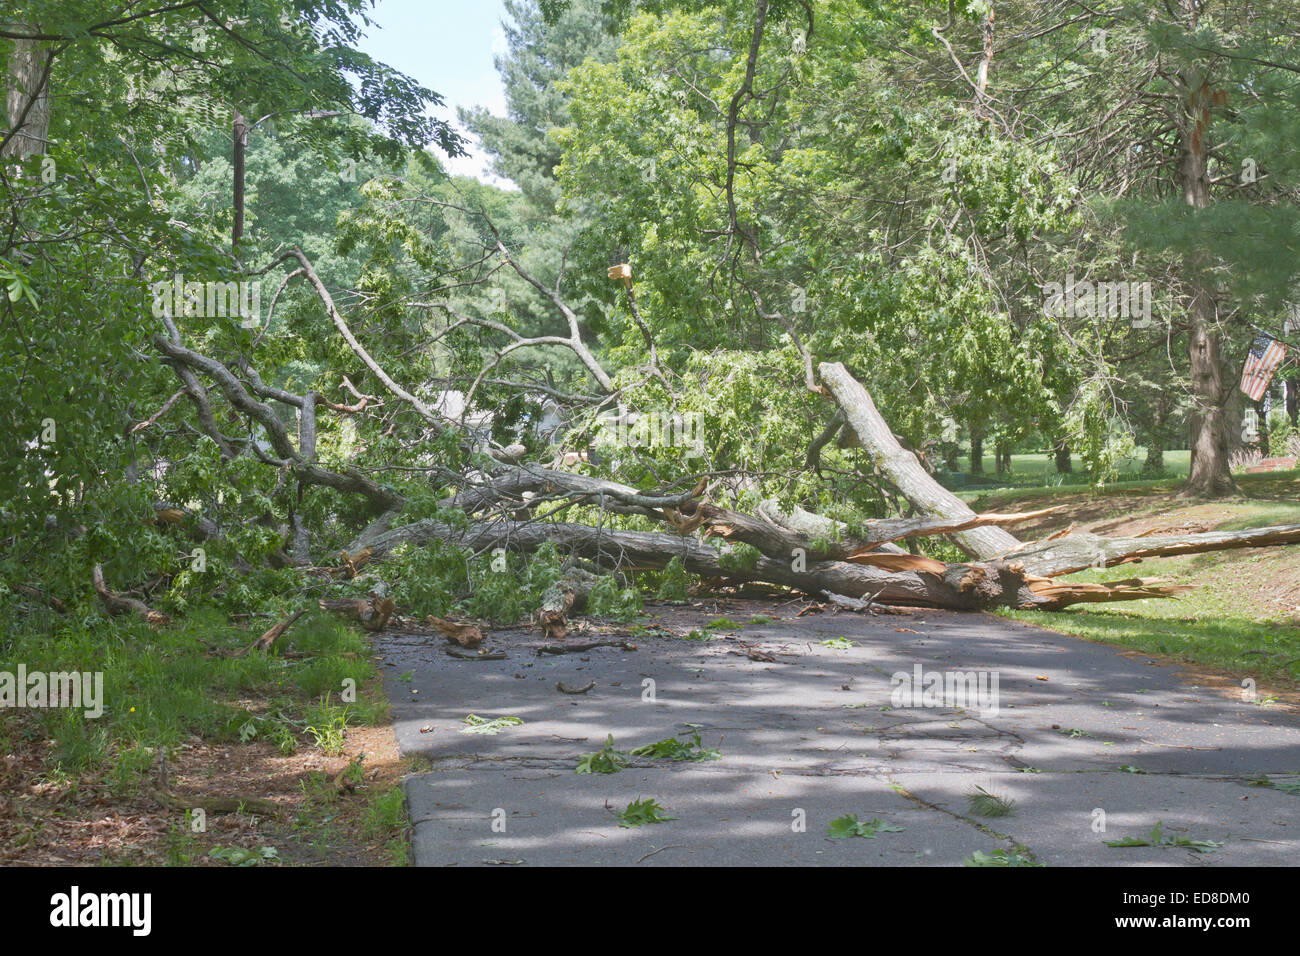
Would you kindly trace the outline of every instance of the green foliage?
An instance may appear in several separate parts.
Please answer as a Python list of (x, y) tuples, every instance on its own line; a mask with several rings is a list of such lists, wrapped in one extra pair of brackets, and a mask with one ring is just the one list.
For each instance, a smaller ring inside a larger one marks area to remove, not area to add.
[(868, 822), (860, 822), (855, 814), (850, 814), (832, 820), (828, 827), (828, 835), (833, 839), (844, 839), (858, 837), (870, 839), (874, 839), (878, 833), (887, 832), (901, 832), (906, 828), (889, 825), (876, 818)]
[[(247, 630), (227, 624), (219, 613), (198, 610), (179, 623), (156, 629), (133, 618), (109, 618), (93, 611), (75, 619), (21, 619), (0, 641), (0, 670), (14, 671), (20, 661), (32, 670), (63, 671), (74, 665), (80, 671), (103, 674), (103, 716), (88, 720), (81, 710), (63, 708), (25, 710), (12, 724), (24, 740), (57, 740), (47, 757), (49, 769), (62, 773), (109, 771), (117, 789), (127, 792), (136, 787), (158, 747), (172, 748), (193, 737), (222, 743), (268, 739), (283, 752), (292, 752), (309, 726), (317, 729), (322, 746), (335, 746), (349, 723), (371, 722), (384, 711), (382, 697), (372, 698), (365, 688), (376, 674), (364, 654), (355, 656), (360, 638), (321, 614), (303, 618), (285, 640), (300, 641), (293, 659), (260, 654), (234, 655), (252, 640)], [(356, 680), (357, 702), (342, 705), (320, 695), (341, 693), (343, 675)], [(248, 695), (268, 696), (274, 705), (265, 713), (251, 714), (235, 703)]]
[(338, 756), (343, 752), (348, 722), (346, 707), (343, 712), (329, 715), (327, 719), (318, 719), (306, 726), (305, 731), (311, 735), (316, 745), (321, 751), (330, 756)]
[(974, 867), (1041, 867), (1045, 865), (1022, 853), (1001, 849), (997, 849), (987, 853), (978, 850), (963, 861), (963, 866)]
[(624, 769), (629, 755), (614, 748), (614, 740), (611, 733), (600, 751), (594, 753), (583, 755), (579, 760), (574, 773), (581, 774), (601, 773), (603, 774), (616, 773)]
[(705, 626), (705, 630), (738, 630), (745, 626), (725, 616), (720, 616), (709, 621)]
[(504, 716), (493, 718), (485, 718), (472, 713), (464, 718), (465, 727), (460, 731), (466, 734), (489, 735), (495, 735), (510, 727), (520, 726), (524, 723), (522, 719), (512, 716)]
[(418, 616), (432, 615), (444, 618), (458, 603), (458, 596), (466, 594), (469, 587), (468, 557), (458, 548), (436, 539), (423, 546), (418, 547), (404, 543), (394, 550), (388, 561), (389, 572), (394, 581), (393, 596), (398, 605)]
[(592, 588), (587, 601), (587, 613), (594, 617), (609, 617), (621, 622), (628, 622), (639, 616), (643, 607), (643, 598), (637, 589), (620, 587), (618, 580), (612, 574), (601, 577)]
[(238, 847), (229, 847), (215, 846), (210, 849), (208, 855), (210, 859), (232, 866), (241, 867), (253, 866), (268, 862), (279, 862), (278, 849), (270, 846), (262, 846), (257, 851)]
[(677, 761), (705, 761), (722, 759), (719, 751), (703, 748), (700, 735), (696, 730), (689, 741), (680, 741), (675, 738), (670, 738), (633, 749), (630, 753), (634, 756)]
[(1014, 812), (1014, 801), (988, 792), (981, 787), (977, 786), (966, 795), (969, 809), (972, 814), (983, 817), (992, 818), (1007, 816)]
[(679, 556), (674, 555), (663, 570), (656, 592), (656, 599), (679, 603), (684, 603), (688, 597), (688, 590), (692, 583), (693, 576), (686, 572), (683, 564)]
[(1104, 841), (1107, 846), (1118, 848), (1139, 847), (1181, 847), (1190, 849), (1197, 853), (1210, 853), (1222, 845), (1222, 842), (1193, 840), (1183, 835), (1164, 834), (1162, 821), (1158, 821), (1150, 833), (1145, 837), (1126, 837), (1113, 841)]
[[(509, 554), (500, 556), (489, 553), (475, 558), (468, 552), (436, 539), (418, 547), (405, 543), (395, 549), (387, 565), (389, 575), (395, 582), (393, 596), (400, 606), (419, 616), (431, 615), (445, 617), (454, 612), (502, 623), (513, 623), (537, 608), (547, 588), (558, 581), (562, 573), (562, 563), (555, 545), (547, 543), (530, 555)], [(631, 599), (616, 591), (613, 604), (622, 609)], [(505, 563), (501, 570), (494, 569), (502, 559)]]
[(752, 571), (763, 556), (761, 551), (754, 546), (744, 542), (737, 542), (726, 549), (720, 550), (718, 561), (720, 567), (725, 570), (736, 572), (745, 572)]
[(395, 867), (408, 864), (409, 853), (408, 836), (411, 824), (406, 807), (404, 792), (401, 785), (395, 785), (374, 795), (369, 799), (362, 822), (364, 835), (371, 840), (385, 840), (389, 860)]
[(664, 815), (663, 808), (652, 798), (639, 798), (628, 805), (624, 810), (617, 813), (617, 817), (620, 821), (620, 827), (629, 828), (639, 827), (643, 825), (667, 822), (678, 818)]
[[(1268, 454), (1273, 457), (1283, 457), (1291, 454), (1292, 440), (1297, 432), (1285, 410), (1275, 409), (1269, 417)], [(1290, 387), (1295, 387), (1295, 383), (1291, 383)]]

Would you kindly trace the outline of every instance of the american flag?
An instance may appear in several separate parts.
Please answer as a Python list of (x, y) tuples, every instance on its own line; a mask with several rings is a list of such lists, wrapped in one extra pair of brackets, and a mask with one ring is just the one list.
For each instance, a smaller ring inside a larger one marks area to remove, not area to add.
[(1259, 401), (1267, 389), (1275, 371), (1285, 359), (1288, 349), (1285, 344), (1266, 334), (1260, 334), (1255, 338), (1248, 355), (1243, 371), (1240, 388), (1253, 401)]

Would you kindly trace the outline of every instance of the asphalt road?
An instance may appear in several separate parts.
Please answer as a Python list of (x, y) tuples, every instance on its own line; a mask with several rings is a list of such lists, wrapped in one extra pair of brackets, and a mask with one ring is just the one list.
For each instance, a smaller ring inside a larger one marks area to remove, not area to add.
[[(1164, 662), (985, 615), (938, 612), (874, 616), (850, 613), (794, 616), (798, 605), (732, 600), (719, 607), (733, 621), (768, 614), (771, 622), (712, 631), (715, 640), (689, 640), (679, 636), (717, 616), (713, 608), (650, 608), (671, 633), (623, 635), (636, 648), (604, 647), (556, 656), (540, 654), (541, 636), (524, 628), (492, 632), (484, 646), (507, 659), (467, 661), (448, 656), (441, 635), (385, 634), (376, 642), (401, 749), (430, 769), (407, 778), (416, 865), (961, 865), (978, 851), (1052, 865), (1300, 865), (1300, 720), (1294, 713), (1191, 682)], [(684, 741), (695, 732), (721, 759), (696, 762), (633, 757), (618, 774), (576, 774), (576, 764), (612, 736), (622, 752), (672, 736)], [(641, 798), (654, 798), (671, 822), (623, 828), (616, 813)], [(830, 838), (829, 823), (848, 814), (884, 825), (874, 837)], [(978, 788), (1013, 803), (1009, 816), (976, 815), (968, 798)], [(494, 735), (464, 733), (469, 714), (522, 719)], [(1148, 837), (1158, 823), (1167, 846), (1111, 847), (1105, 841)], [(958, 682), (942, 694), (923, 696), (931, 674)], [(579, 630), (567, 639), (572, 644), (620, 636)], [(917, 675), (923, 679), (910, 699), (895, 674)], [(596, 685), (578, 696), (557, 691), (557, 681), (573, 687)], [(837, 637), (853, 642), (851, 647), (822, 646)], [(1219, 844), (1195, 850), (1179, 840)], [(1282, 786), (1251, 785), (1262, 777)]]

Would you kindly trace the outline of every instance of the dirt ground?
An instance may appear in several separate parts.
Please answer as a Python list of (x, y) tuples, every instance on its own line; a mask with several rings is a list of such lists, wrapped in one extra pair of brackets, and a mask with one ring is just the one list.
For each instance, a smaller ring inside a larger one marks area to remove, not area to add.
[[(348, 728), (343, 753), (334, 758), (306, 745), (286, 757), (270, 742), (218, 745), (193, 740), (179, 747), (165, 767), (168, 787), (178, 798), (195, 797), (195, 803), (221, 798), (268, 800), (283, 809), (276, 813), (207, 813), (205, 832), (193, 833), (182, 810), (161, 805), (147, 785), (157, 778), (156, 769), (137, 793), (123, 795), (102, 775), (85, 774), (74, 780), (51, 779), (44, 757), (50, 742), (5, 756), (0, 764), (0, 865), (228, 865), (208, 855), (212, 847), (275, 848), (281, 865), (385, 865), (392, 862), (383, 840), (368, 840), (364, 831), (364, 816), (371, 797), (396, 785), (409, 769), (399, 756), (391, 726)], [(336, 782), (337, 776), (361, 755), (362, 783)]]

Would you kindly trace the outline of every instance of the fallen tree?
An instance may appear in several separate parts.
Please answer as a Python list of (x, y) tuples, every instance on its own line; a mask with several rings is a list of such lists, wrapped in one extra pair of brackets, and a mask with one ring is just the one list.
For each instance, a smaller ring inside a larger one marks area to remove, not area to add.
[(877, 559), (908, 558), (918, 565), (910, 568), (886, 567), (866, 561), (821, 560), (809, 562), (800, 569), (789, 558), (765, 555), (746, 562), (729, 543), (716, 548), (696, 537), (670, 533), (603, 529), (583, 524), (503, 520), (472, 522), (467, 528), (432, 520), (418, 521), (384, 533), (371, 545), (380, 556), (402, 543), (420, 546), (439, 540), (478, 552), (500, 548), (531, 553), (546, 543), (595, 562), (600, 568), (633, 571), (662, 569), (675, 557), (692, 574), (738, 583), (761, 582), (789, 587), (815, 595), (833, 593), (855, 598), (870, 595), (878, 603), (974, 610), (1003, 606), (1054, 610), (1084, 601), (1123, 600), (1170, 596), (1181, 589), (1154, 579), (1074, 586), (1025, 572), (1023, 566), (998, 559), (969, 563), (945, 563), (909, 555), (879, 555)]
[[(820, 449), (836, 431), (849, 433), (870, 464), (873, 480), (908, 502), (909, 516), (863, 521), (852, 529), (825, 516), (768, 500), (749, 513), (724, 507), (709, 474), (691, 476), (689, 490), (648, 492), (619, 482), (523, 460), (524, 446), (484, 447), (479, 470), (456, 473), (436, 463), (425, 468), (428, 478), (451, 492), (440, 505), (461, 512), (464, 521), (431, 518), (391, 527), (404, 505), (402, 494), (355, 467), (327, 467), (316, 453), (316, 415), (321, 406), (344, 415), (365, 415), (375, 396), (362, 396), (345, 380), (359, 404), (332, 403), (316, 392), (297, 394), (267, 385), (246, 357), (231, 365), (186, 346), (175, 323), (166, 316), (153, 344), (177, 374), (205, 432), (230, 456), (250, 453), (296, 480), (300, 491), (313, 486), (358, 496), (379, 513), (345, 548), (343, 561), (381, 560), (402, 543), (418, 547), (440, 540), (480, 554), (498, 548), (531, 554), (547, 543), (603, 572), (657, 571), (676, 558), (685, 570), (713, 582), (770, 584), (863, 607), (873, 603), (971, 610), (1004, 607), (1056, 610), (1076, 604), (1172, 597), (1187, 588), (1152, 577), (1097, 583), (1063, 582), (1061, 575), (1172, 555), (1300, 543), (1300, 525), (1238, 531), (1108, 538), (1069, 530), (1038, 541), (1021, 541), (1008, 529), (1050, 513), (1052, 509), (1010, 514), (979, 514), (938, 483), (894, 435), (866, 388), (841, 363), (821, 363), (816, 384), (811, 356), (805, 354), (809, 388), (835, 402), (830, 422), (809, 448), (808, 468), (816, 470)], [(463, 452), (473, 446), (468, 431), (393, 379), (357, 339), (304, 255), (296, 249), (278, 259), (297, 264), (285, 281), (304, 274), (345, 344), (387, 391), (433, 435), (456, 432)], [(602, 394), (581, 399), (596, 404), (613, 401), (620, 393), (582, 340), (573, 312), (516, 261), (498, 237), (493, 252), (559, 309), (570, 329), (569, 336), (525, 339), (494, 321), (454, 316), (453, 326), (472, 325), (513, 336), (474, 379), (470, 395), (510, 351), (536, 345), (567, 346), (591, 374)], [(563, 637), (567, 615), (581, 607), (596, 578), (570, 565), (563, 579), (546, 593), (536, 618), (548, 636)], [(264, 434), (266, 449), (220, 432), (202, 378), (209, 379), (237, 414)], [(311, 564), (311, 540), (299, 514), (289, 514), (284, 547), (297, 565)], [(944, 562), (917, 552), (915, 540), (941, 536), (955, 543), (971, 560)], [(321, 605), (355, 613), (371, 627), (394, 610), (354, 599)], [(599, 510), (596, 525), (558, 520), (575, 505)], [(275, 402), (298, 417), (297, 441), (268, 402)], [(629, 530), (622, 517), (654, 522), (661, 530)], [(105, 602), (127, 609), (110, 591)], [(657, 365), (648, 372), (667, 381)]]

